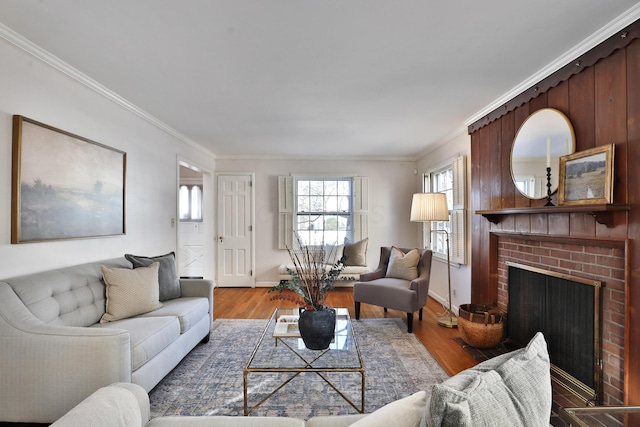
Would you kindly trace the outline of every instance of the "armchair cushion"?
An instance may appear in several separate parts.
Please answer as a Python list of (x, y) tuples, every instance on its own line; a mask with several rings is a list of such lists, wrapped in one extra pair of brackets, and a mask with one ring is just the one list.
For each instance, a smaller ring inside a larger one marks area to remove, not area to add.
[(418, 276), (417, 266), (420, 260), (420, 251), (417, 249), (413, 249), (406, 253), (396, 247), (392, 247), (388, 266), (385, 277), (409, 280), (415, 280)]

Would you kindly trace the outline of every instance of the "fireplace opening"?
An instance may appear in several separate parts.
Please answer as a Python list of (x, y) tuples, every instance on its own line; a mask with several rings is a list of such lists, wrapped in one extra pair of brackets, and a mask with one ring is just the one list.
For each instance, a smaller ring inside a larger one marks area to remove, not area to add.
[(508, 290), (507, 339), (524, 346), (539, 330), (543, 333), (547, 342), (551, 363), (552, 380), (557, 382), (587, 404), (602, 404), (602, 373), (600, 315), (600, 294), (601, 282), (577, 277), (510, 262), (507, 262), (508, 270)]

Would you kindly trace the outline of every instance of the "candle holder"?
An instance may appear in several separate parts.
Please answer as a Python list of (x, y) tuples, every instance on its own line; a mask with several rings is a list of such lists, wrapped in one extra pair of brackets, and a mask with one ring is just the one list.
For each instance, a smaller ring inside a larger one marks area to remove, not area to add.
[(547, 203), (543, 206), (556, 206), (552, 203), (551, 198), (551, 193), (552, 195), (551, 188), (551, 167), (547, 167), (546, 169), (547, 173), (547, 185), (546, 183), (547, 189)]

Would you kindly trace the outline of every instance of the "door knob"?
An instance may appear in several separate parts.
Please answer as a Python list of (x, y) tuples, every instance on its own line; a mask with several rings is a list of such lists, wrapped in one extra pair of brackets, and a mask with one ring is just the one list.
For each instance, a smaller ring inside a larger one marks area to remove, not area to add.
[(221, 244), (223, 241), (223, 236), (219, 236), (219, 240)]

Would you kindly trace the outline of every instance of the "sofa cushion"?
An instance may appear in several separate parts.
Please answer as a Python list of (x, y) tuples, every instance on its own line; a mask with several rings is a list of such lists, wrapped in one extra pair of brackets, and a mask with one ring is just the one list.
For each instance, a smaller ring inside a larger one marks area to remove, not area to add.
[(526, 348), (512, 352), (501, 358), (499, 364), (491, 363), (492, 369), (488, 370), (480, 369), (464, 371), (460, 377), (455, 376), (433, 387), (430, 405), (430, 425), (443, 426), (499, 425), (506, 423), (511, 426), (548, 426), (551, 412), (552, 398), (550, 371), (550, 363), (546, 343), (542, 334), (538, 332)]
[(368, 238), (366, 238), (357, 242), (351, 242), (348, 238), (344, 238), (344, 245), (343, 254), (345, 258), (345, 265), (352, 266), (367, 266), (366, 254), (367, 256)]
[(106, 286), (106, 303), (105, 312), (100, 321), (102, 323), (126, 318), (154, 310), (163, 305), (159, 302), (158, 287), (158, 275), (159, 263), (154, 263), (149, 266), (132, 270), (124, 268), (108, 268), (100, 265)]
[(184, 297), (163, 302), (163, 307), (148, 313), (142, 314), (137, 317), (176, 316), (179, 320), (181, 333), (188, 331), (204, 317), (208, 316), (209, 306), (208, 299), (201, 297)]
[(107, 323), (97, 324), (91, 327), (100, 328), (108, 328), (123, 329), (129, 331), (131, 342), (131, 367), (133, 372), (157, 355), (165, 348), (179, 338), (180, 334), (180, 323), (176, 317), (170, 316), (163, 316), (161, 317), (137, 317), (124, 319)]
[(420, 391), (410, 396), (397, 400), (386, 405), (352, 424), (353, 427), (386, 427), (396, 425), (407, 427), (418, 427), (425, 411), (426, 403), (426, 391)]
[(248, 417), (238, 416), (167, 416), (154, 418), (146, 427), (305, 427), (304, 420), (294, 418), (282, 417), (252, 416)]
[(174, 251), (164, 255), (149, 257), (135, 255), (129, 254), (125, 254), (125, 258), (131, 262), (134, 268), (145, 267), (149, 266), (154, 262), (159, 262), (159, 300), (164, 301), (171, 299), (179, 298), (181, 294), (179, 279), (177, 272)]
[(417, 248), (411, 250), (405, 254), (403, 251), (395, 247), (392, 247), (388, 266), (385, 277), (402, 279), (411, 281), (417, 278), (418, 276), (417, 266), (420, 260), (420, 252)]

